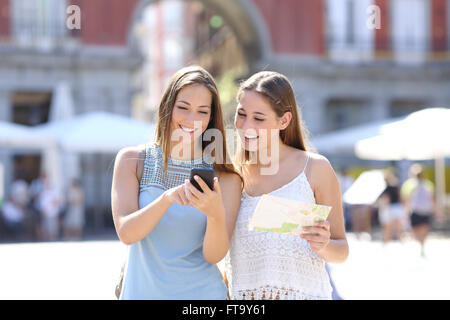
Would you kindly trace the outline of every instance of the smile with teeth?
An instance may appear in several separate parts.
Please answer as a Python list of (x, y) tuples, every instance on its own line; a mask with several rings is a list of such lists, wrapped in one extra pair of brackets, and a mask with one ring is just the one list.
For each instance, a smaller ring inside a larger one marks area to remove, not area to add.
[(255, 139), (259, 137), (256, 135), (245, 135), (245, 139)]
[(190, 128), (184, 127), (180, 125), (178, 126), (185, 132), (190, 133), (194, 132), (195, 129), (194, 128)]

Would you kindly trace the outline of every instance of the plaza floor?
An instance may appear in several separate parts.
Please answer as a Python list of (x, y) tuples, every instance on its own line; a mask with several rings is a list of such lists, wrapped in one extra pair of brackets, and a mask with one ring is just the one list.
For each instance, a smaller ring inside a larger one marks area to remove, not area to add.
[[(117, 240), (95, 240), (91, 241), (35, 243), (0, 244), (0, 299), (115, 299), (114, 290), (122, 264), (125, 260), (127, 247)], [(426, 258), (421, 258), (418, 244), (410, 238), (400, 242), (393, 242), (384, 247), (380, 241), (360, 238), (350, 233), (348, 237), (350, 252), (348, 260), (343, 264), (331, 265), (331, 274), (340, 295), (345, 299), (450, 299), (449, 289), (450, 285), (450, 237), (430, 236), (426, 246)]]

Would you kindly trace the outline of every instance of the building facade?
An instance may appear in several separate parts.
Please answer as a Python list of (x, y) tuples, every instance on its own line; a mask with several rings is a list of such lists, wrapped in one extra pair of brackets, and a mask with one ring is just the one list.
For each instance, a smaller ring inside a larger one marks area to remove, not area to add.
[[(180, 64), (166, 65), (160, 61), (167, 56), (186, 63), (197, 62), (213, 70), (217, 78), (232, 65), (239, 66), (243, 77), (260, 70), (273, 70), (285, 74), (293, 84), (303, 117), (312, 137), (349, 126), (403, 115), (425, 107), (450, 107), (450, 0), (227, 0), (198, 0), (202, 5), (225, 21), (224, 31), (207, 33), (206, 40), (199, 36), (202, 32), (192, 26), (202, 26), (202, 18), (191, 21), (195, 12), (178, 8), (179, 16), (167, 16), (168, 22), (158, 21), (165, 14), (154, 16), (160, 29), (171, 24), (170, 19), (185, 19), (192, 28), (188, 35), (200, 37), (180, 45), (179, 29), (166, 30), (165, 40), (171, 33), (174, 40), (166, 42), (164, 52), (156, 52), (162, 48), (160, 33), (153, 34), (153, 47), (148, 51), (157, 60), (150, 71), (157, 74), (160, 80), (147, 83), (159, 93), (167, 77)], [(147, 113), (134, 103), (147, 84), (142, 78), (143, 59), (139, 41), (139, 25), (148, 6), (157, 2), (152, 0), (50, 0), (40, 1), (18, 0), (0, 0), (0, 120), (34, 125), (48, 121), (49, 107), (53, 90), (61, 80), (69, 83), (73, 96), (76, 114), (94, 110), (101, 110), (147, 118)], [(81, 160), (82, 182), (88, 196), (87, 206), (98, 212), (108, 210), (114, 155), (82, 155)], [(5, 173), (5, 185), (16, 179), (21, 171), (30, 170), (23, 177), (29, 179), (37, 176), (39, 155), (2, 149), (0, 157)], [(68, 29), (67, 23), (74, 11), (68, 10), (72, 4), (80, 8), (80, 29)], [(196, 57), (176, 53), (180, 47), (196, 53)], [(152, 99), (147, 109), (154, 108), (158, 99)], [(206, 47), (195, 46), (206, 42)], [(99, 208), (97, 199), (103, 199)], [(152, 26), (150, 32), (159, 28)]]

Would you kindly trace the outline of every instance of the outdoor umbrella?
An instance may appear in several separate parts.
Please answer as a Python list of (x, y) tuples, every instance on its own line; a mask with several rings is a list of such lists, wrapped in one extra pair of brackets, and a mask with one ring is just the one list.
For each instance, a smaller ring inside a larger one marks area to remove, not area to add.
[(444, 108), (430, 108), (419, 111), (413, 113), (403, 120), (389, 126), (382, 134), (369, 138), (358, 141), (355, 146), (355, 153), (361, 158), (379, 160), (400, 160), (404, 159), (413, 160), (424, 160), (442, 158), (450, 155), (450, 109)]
[(137, 120), (121, 115), (99, 111), (95, 111), (75, 116), (70, 119), (41, 125), (35, 127), (35, 131), (36, 135), (51, 136), (57, 139), (59, 145), (63, 150), (81, 153), (117, 153), (122, 147), (137, 145), (154, 141), (153, 139), (155, 128), (153, 124)]
[[(53, 145), (44, 149), (43, 153), (42, 170), (47, 174), (50, 184), (58, 195), (58, 199), (63, 199), (65, 192), (73, 179), (79, 176), (80, 172), (78, 157), (77, 155), (71, 152), (62, 152), (58, 144), (54, 143)], [(60, 121), (68, 120), (72, 118), (74, 114), (74, 104), (71, 92), (70, 84), (65, 81), (59, 81), (56, 85), (53, 91), (51, 102), (49, 117), (49, 123), (57, 123)], [(57, 141), (57, 136), (52, 136), (51, 140)]]
[(449, 141), (450, 135), (450, 109), (446, 108), (428, 108), (412, 113), (403, 120), (389, 127), (383, 134), (357, 142), (355, 146), (355, 152), (357, 156), (363, 159), (384, 160), (426, 160), (435, 159), (436, 188), (438, 201), (442, 206), (445, 193), (445, 167), (444, 158), (450, 155), (450, 145)]
[(40, 149), (51, 144), (51, 141), (43, 139), (40, 137), (33, 134), (32, 128), (27, 126), (10, 122), (0, 121), (0, 147), (4, 148), (21, 149)]
[(385, 189), (387, 185), (385, 180), (384, 175), (382, 170), (370, 170), (362, 173), (358, 177), (354, 182), (350, 188), (343, 194), (343, 201), (348, 204), (355, 205), (373, 205)]
[(349, 153), (353, 154), (355, 145), (360, 140), (376, 136), (383, 133), (391, 127), (405, 118), (405, 117), (391, 119), (378, 121), (372, 123), (364, 124), (343, 129), (320, 135), (311, 139), (314, 146), (321, 153)]
[[(36, 136), (51, 137), (57, 141), (58, 154), (70, 152), (78, 154), (82, 153), (93, 154), (115, 154), (122, 148), (128, 146), (135, 146), (140, 144), (152, 142), (155, 129), (153, 124), (137, 120), (121, 115), (99, 111), (97, 112), (91, 112), (71, 117), (70, 119), (58, 121), (53, 121), (33, 128)], [(96, 209), (94, 225), (98, 227), (103, 223), (101, 219), (100, 210), (96, 204), (95, 211)], [(49, 154), (55, 162), (57, 160), (56, 149), (52, 149)], [(96, 196), (100, 197), (98, 188)]]

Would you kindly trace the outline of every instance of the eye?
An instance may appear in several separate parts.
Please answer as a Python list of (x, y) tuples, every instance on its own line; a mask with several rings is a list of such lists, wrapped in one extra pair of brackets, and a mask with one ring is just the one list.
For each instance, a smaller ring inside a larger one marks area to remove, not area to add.
[(184, 110), (188, 110), (189, 109), (183, 106), (177, 106), (177, 108)]
[(265, 120), (266, 119), (254, 118), (254, 120), (259, 121), (261, 122)]
[(199, 111), (199, 113), (204, 114), (208, 114), (208, 112), (206, 111)]
[(242, 113), (239, 113), (238, 111), (238, 116), (245, 117), (246, 115)]

